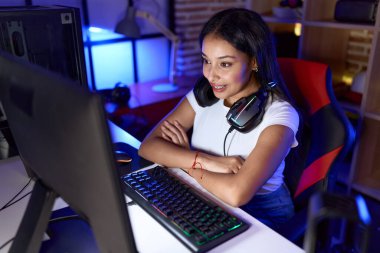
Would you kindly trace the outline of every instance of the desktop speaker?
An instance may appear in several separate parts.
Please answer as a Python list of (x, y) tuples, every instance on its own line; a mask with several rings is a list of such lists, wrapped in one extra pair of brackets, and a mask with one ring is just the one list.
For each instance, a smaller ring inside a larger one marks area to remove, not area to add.
[(371, 24), (375, 23), (376, 13), (379, 0), (338, 0), (335, 6), (334, 18), (338, 21), (347, 22), (372, 23)]

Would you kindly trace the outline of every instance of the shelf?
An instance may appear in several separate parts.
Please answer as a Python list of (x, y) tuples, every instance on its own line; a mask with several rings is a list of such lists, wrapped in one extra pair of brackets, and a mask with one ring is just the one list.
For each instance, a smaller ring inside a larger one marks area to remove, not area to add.
[(301, 23), (301, 20), (296, 18), (279, 18), (274, 16), (268, 15), (263, 15), (262, 17), (265, 22), (270, 23), (275, 23), (288, 24), (292, 24)]
[(376, 113), (366, 112), (365, 112), (364, 116), (369, 119), (376, 120), (376, 121), (380, 121), (380, 115)]
[(325, 28), (345, 29), (353, 30), (357, 29), (358, 30), (364, 30), (375, 31), (378, 29), (373, 25), (366, 24), (352, 23), (348, 23), (340, 22), (333, 20), (324, 20), (322, 21), (304, 21), (301, 23), (305, 26), (309, 26)]
[(367, 195), (375, 199), (380, 201), (380, 189), (377, 189), (367, 185), (366, 184), (354, 183), (352, 186), (353, 189), (357, 191)]
[[(273, 15), (272, 8), (278, 6), (279, 1), (273, 0), (250, 0), (251, 8), (261, 14), (272, 30), (290, 29), (297, 23), (302, 23), (302, 33), (299, 41), (298, 58), (328, 64), (332, 72), (334, 87), (338, 87), (345, 77), (366, 71), (366, 77), (363, 85), (364, 87), (358, 104), (354, 104), (344, 101), (338, 101), (342, 108), (350, 118), (358, 127), (356, 146), (353, 151), (348, 181), (344, 181), (356, 190), (374, 198), (380, 201), (380, 79), (380, 73), (379, 69), (380, 61), (380, 7), (376, 13), (377, 24), (344, 22), (334, 20), (335, 7), (338, 0), (303, 0), (302, 18), (279, 18)], [(340, 89), (335, 89), (337, 98), (345, 99), (339, 96)]]
[(356, 114), (360, 114), (360, 107), (359, 105), (344, 101), (338, 101), (341, 106), (343, 110), (348, 111), (349, 111)]

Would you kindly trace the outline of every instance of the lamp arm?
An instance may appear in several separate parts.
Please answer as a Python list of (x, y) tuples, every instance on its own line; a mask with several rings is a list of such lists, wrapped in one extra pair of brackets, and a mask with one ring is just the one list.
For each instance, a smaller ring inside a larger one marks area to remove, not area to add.
[(145, 19), (150, 23), (156, 27), (162, 34), (172, 42), (170, 58), (170, 68), (169, 81), (172, 83), (176, 83), (176, 67), (177, 69), (176, 62), (177, 53), (178, 49), (179, 37), (157, 20), (156, 18), (149, 13), (143, 11), (137, 10), (135, 14), (137, 18), (138, 17)]
[(148, 20), (148, 22), (155, 26), (162, 34), (170, 40), (175, 43), (177, 43), (179, 39), (177, 35), (176, 35), (161, 23), (153, 16), (150, 13), (138, 10), (137, 10), (135, 14), (137, 18), (138, 17), (143, 18), (147, 20)]

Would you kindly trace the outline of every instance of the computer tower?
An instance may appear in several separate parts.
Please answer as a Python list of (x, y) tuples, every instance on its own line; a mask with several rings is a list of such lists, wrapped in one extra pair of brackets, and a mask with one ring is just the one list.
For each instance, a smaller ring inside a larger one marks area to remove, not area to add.
[[(84, 53), (84, 47), (80, 12), (78, 8), (65, 6), (13, 6), (9, 7), (0, 7), (0, 50), (8, 52), (15, 56), (43, 67), (78, 82), (78, 85), (88, 86)], [(3, 114), (0, 118), (1, 131), (3, 136), (9, 144), (9, 156), (17, 155), (17, 147), (14, 146), (14, 142), (10, 132), (7, 126), (6, 118)]]
[(87, 86), (87, 82), (86, 69), (84, 55), (83, 38), (80, 14), (78, 8), (62, 6), (18, 6), (16, 7), (0, 7), (0, 49), (8, 52), (16, 56), (61, 74), (73, 80), (77, 81), (82, 85)]

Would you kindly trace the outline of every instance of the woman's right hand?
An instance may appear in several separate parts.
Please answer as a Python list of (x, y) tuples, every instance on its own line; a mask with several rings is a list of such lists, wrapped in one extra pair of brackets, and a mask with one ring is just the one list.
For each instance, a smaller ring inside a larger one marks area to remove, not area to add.
[(240, 170), (243, 165), (244, 161), (244, 159), (239, 156), (233, 156), (223, 157), (225, 156), (220, 157), (207, 154), (203, 153), (200, 153), (197, 160), (202, 166), (203, 169), (219, 173), (236, 173)]
[(161, 134), (162, 138), (177, 145), (181, 146), (185, 148), (190, 149), (189, 139), (188, 139), (186, 131), (182, 125), (176, 120), (174, 120), (174, 123), (170, 123), (170, 122), (166, 120), (162, 122), (161, 129)]

